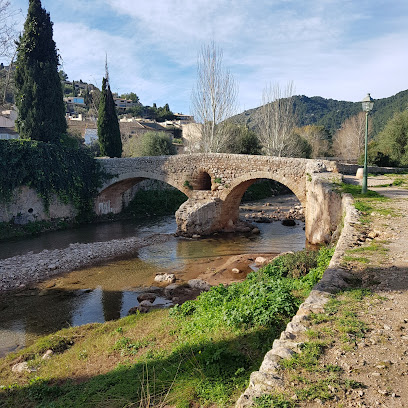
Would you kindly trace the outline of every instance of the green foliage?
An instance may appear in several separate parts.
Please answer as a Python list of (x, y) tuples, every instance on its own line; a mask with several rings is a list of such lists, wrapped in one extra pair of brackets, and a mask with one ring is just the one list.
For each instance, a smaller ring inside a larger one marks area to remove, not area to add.
[(120, 352), (122, 356), (129, 355), (135, 355), (138, 351), (140, 349), (146, 347), (150, 343), (146, 340), (133, 342), (130, 338), (126, 337), (122, 337), (117, 341), (116, 342), (113, 347), (113, 350)]
[(49, 14), (42, 8), (40, 0), (30, 0), (27, 17), (24, 26), (24, 31), (18, 42), (15, 76), (16, 92), (16, 104), (18, 108), (18, 115), (16, 126), (21, 138), (56, 143), (66, 131), (65, 109), (60, 79), (58, 72), (58, 57), (55, 43), (53, 39), (53, 29)]
[(141, 103), (139, 106), (135, 106), (126, 110), (126, 113), (128, 113), (135, 117), (142, 117), (142, 118), (155, 120), (158, 122), (163, 122), (167, 120), (172, 120), (176, 117), (170, 109), (168, 104), (166, 104), (162, 107), (158, 107), (153, 103), (153, 107), (147, 106), (143, 106)]
[(229, 142), (226, 148), (226, 153), (242, 154), (246, 154), (257, 155), (261, 154), (262, 147), (258, 138), (255, 132), (251, 130), (245, 125), (239, 125), (232, 123), (227, 123), (225, 131), (229, 133)]
[(120, 95), (120, 98), (127, 99), (125, 100), (130, 100), (134, 103), (138, 103), (139, 102), (139, 98), (138, 95), (133, 92), (129, 92), (131, 93), (127, 93)]
[[(334, 251), (323, 247), (317, 254), (312, 251), (301, 251), (297, 253), (284, 255), (277, 258), (270, 264), (248, 275), (245, 281), (231, 284), (227, 287), (220, 285), (212, 288), (207, 292), (200, 295), (195, 302), (189, 301), (172, 309), (171, 315), (183, 318), (189, 317), (189, 330), (201, 330), (205, 332), (210, 331), (216, 327), (226, 325), (234, 328), (267, 326), (280, 327), (288, 318), (294, 314), (302, 300), (302, 296), (296, 295), (294, 291), (305, 295), (321, 277)], [(302, 277), (297, 278), (288, 277), (297, 275)], [(293, 271), (288, 268), (294, 267)]]
[(0, 199), (6, 201), (10, 199), (14, 189), (23, 186), (27, 186), (35, 189), (44, 202), (46, 210), (54, 193), (65, 203), (71, 202), (78, 211), (78, 220), (87, 219), (93, 212), (93, 199), (104, 176), (100, 169), (99, 163), (84, 149), (75, 149), (53, 144), (35, 141), (9, 140), (1, 140), (0, 145)]
[(296, 133), (293, 133), (290, 140), (288, 150), (285, 156), (289, 157), (312, 158), (312, 147), (308, 140), (307, 140), (302, 136)]
[(183, 184), (183, 186), (189, 188), (191, 191), (193, 188), (193, 187), (188, 180), (185, 180)]
[(141, 190), (136, 193), (134, 198), (129, 204), (124, 211), (125, 214), (130, 214), (136, 218), (141, 218), (152, 215), (165, 215), (174, 214), (183, 202), (187, 200), (187, 196), (178, 190), (174, 189), (167, 190)]
[(395, 163), (400, 166), (408, 166), (408, 110), (403, 110), (405, 111), (395, 113), (393, 117), (389, 120), (381, 133), (377, 135), (376, 141), (378, 142), (378, 150), (385, 156), (389, 157), (391, 163)]
[(58, 335), (50, 335), (43, 338), (38, 341), (36, 345), (36, 349), (38, 354), (42, 354), (48, 350), (51, 350), (56, 353), (60, 353), (71, 347), (74, 343), (74, 338), (70, 337)]
[[(398, 165), (398, 163), (391, 159), (389, 155), (380, 150), (379, 142), (375, 141), (371, 141), (368, 145), (367, 154), (367, 162), (369, 165), (373, 165), (381, 167), (394, 167)], [(358, 160), (358, 164), (363, 165), (364, 163), (364, 152)]]
[(110, 86), (107, 82), (106, 78), (103, 78), (102, 85), (102, 93), (99, 106), (97, 126), (98, 130), (98, 138), (100, 146), (101, 155), (111, 157), (121, 157), (122, 153), (122, 143), (118, 119), (115, 105), (110, 87)]
[(172, 137), (162, 132), (155, 132), (149, 131), (142, 135), (140, 142), (138, 156), (151, 156), (172, 155), (176, 154), (176, 149), (172, 142)]

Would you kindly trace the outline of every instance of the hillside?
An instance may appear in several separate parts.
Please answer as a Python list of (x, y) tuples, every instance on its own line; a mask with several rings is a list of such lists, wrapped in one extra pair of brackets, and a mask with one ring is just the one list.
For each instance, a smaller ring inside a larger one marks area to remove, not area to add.
[[(361, 102), (355, 102), (341, 101), (330, 99), (326, 99), (318, 96), (310, 97), (300, 95), (294, 97), (294, 104), (295, 110), (298, 120), (298, 126), (313, 125), (322, 125), (333, 135), (336, 131), (347, 118), (360, 112), (361, 110)], [(373, 122), (373, 134), (375, 135), (381, 131), (387, 122), (393, 115), (397, 111), (401, 111), (408, 107), (408, 89), (390, 97), (376, 100), (372, 114)], [(260, 106), (243, 112), (233, 117), (232, 120), (236, 123), (241, 124), (245, 124), (251, 129), (256, 129)]]

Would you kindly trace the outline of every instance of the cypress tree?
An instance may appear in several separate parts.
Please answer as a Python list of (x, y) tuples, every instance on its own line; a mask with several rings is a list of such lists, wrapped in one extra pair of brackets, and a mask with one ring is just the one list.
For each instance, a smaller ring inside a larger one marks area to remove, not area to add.
[(115, 105), (109, 83), (106, 78), (103, 78), (102, 85), (102, 92), (99, 106), (97, 126), (100, 149), (102, 156), (115, 157), (121, 157), (122, 151), (122, 144), (118, 119)]
[(63, 94), (58, 69), (58, 56), (55, 43), (53, 39), (53, 25), (50, 19), (50, 15), (42, 8), (40, 0), (30, 0), (27, 17), (24, 26), (24, 31), (18, 42), (15, 77), (16, 89), (16, 104), (19, 111), (16, 126), (21, 138), (49, 142), (59, 142), (61, 136), (66, 132), (67, 126), (65, 116), (65, 106), (63, 100)]

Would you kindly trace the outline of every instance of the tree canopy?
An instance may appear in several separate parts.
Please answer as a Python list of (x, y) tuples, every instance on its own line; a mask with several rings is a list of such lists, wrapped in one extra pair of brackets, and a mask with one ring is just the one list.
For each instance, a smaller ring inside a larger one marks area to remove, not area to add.
[(17, 130), (22, 138), (50, 142), (59, 142), (62, 135), (66, 132), (67, 126), (65, 116), (65, 107), (58, 69), (58, 56), (53, 38), (53, 29), (49, 14), (42, 8), (40, 0), (30, 0), (27, 17), (24, 26), (24, 31), (18, 42), (15, 77), (16, 91), (16, 103), (19, 113), (16, 123)]
[(384, 155), (388, 156), (391, 162), (401, 166), (408, 166), (408, 109), (401, 112), (396, 112), (392, 118), (387, 123), (383, 131), (377, 136), (376, 140), (378, 144), (378, 151)]

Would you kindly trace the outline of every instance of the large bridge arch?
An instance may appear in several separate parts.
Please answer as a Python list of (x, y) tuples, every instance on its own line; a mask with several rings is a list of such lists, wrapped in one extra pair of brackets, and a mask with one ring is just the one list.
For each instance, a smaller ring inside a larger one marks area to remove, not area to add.
[(305, 185), (288, 180), (282, 175), (272, 175), (268, 172), (260, 171), (262, 172), (256, 172), (239, 177), (234, 181), (229, 189), (224, 191), (220, 198), (223, 200), (222, 211), (222, 219), (227, 220), (227, 224), (235, 223), (239, 217), (239, 208), (244, 194), (249, 187), (257, 181), (263, 179), (272, 180), (280, 183), (291, 190), (298, 199), (304, 210), (306, 209), (306, 190)]

